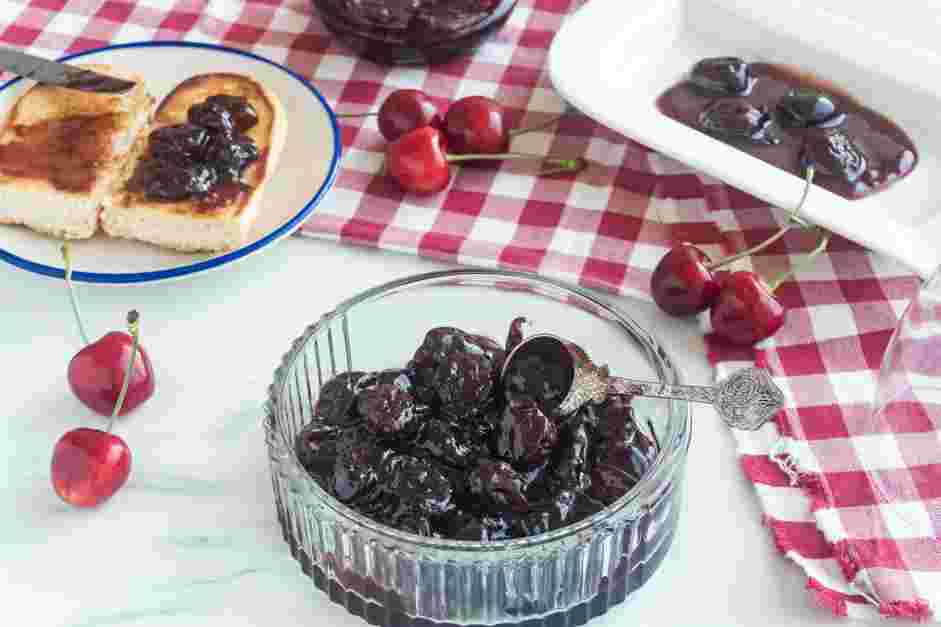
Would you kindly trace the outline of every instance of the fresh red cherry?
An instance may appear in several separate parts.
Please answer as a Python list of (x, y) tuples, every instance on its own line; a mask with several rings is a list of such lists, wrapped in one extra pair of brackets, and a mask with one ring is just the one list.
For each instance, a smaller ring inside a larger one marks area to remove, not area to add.
[(116, 435), (102, 430), (89, 428), (78, 428), (65, 433), (56, 443), (51, 464), (51, 477), (54, 490), (65, 502), (78, 507), (95, 507), (107, 500), (121, 488), (127, 480), (131, 470), (131, 453), (125, 441)]
[(651, 277), (651, 293), (656, 304), (665, 312), (675, 316), (686, 316), (704, 311), (712, 305), (719, 293), (719, 284), (709, 266), (710, 259), (700, 248), (687, 243), (683, 243), (672, 248), (660, 261), (655, 268)]
[(440, 128), (443, 121), (434, 102), (423, 91), (412, 89), (401, 89), (393, 92), (385, 99), (378, 112), (378, 124), (381, 134), (389, 141), (394, 141), (403, 135), (416, 129), (426, 126)]
[(747, 271), (738, 271), (726, 276), (718, 296), (711, 310), (711, 323), (713, 331), (719, 336), (734, 344), (749, 345), (770, 337), (783, 325), (785, 312), (784, 308), (774, 296), (771, 288), (755, 273)]
[[(125, 332), (111, 332), (94, 342), (90, 342), (85, 328), (72, 281), (72, 263), (69, 244), (65, 242), (60, 249), (65, 265), (65, 278), (78, 330), (85, 345), (70, 361), (67, 371), (67, 376), (71, 390), (84, 404), (97, 413), (107, 416), (112, 414), (125, 379), (125, 372), (131, 372), (125, 400), (116, 414), (123, 415), (128, 413), (151, 397), (155, 387), (153, 366), (142, 346), (133, 347), (133, 338)], [(133, 349), (136, 354), (132, 368), (128, 370)]]
[(495, 154), (507, 152), (511, 135), (505, 123), (503, 107), (493, 99), (481, 96), (471, 96), (460, 99), (449, 107), (444, 118), (444, 129), (450, 151), (456, 154), (478, 153), (483, 154)]
[[(84, 404), (97, 413), (107, 416), (111, 414), (119, 395), (130, 358), (133, 340), (128, 333), (113, 331), (81, 349), (71, 360), (68, 367), (68, 381), (73, 392)], [(147, 400), (153, 395), (155, 387), (154, 371), (150, 359), (140, 346), (131, 371), (131, 376), (126, 397), (118, 415), (125, 415)]]
[[(131, 456), (129, 448), (123, 439), (111, 433), (116, 418), (127, 396), (139, 347), (139, 315), (137, 311), (130, 311), (127, 316), (127, 323), (132, 342), (121, 387), (112, 409), (106, 430), (83, 428), (71, 430), (61, 437), (55, 446), (50, 468), (53, 487), (56, 493), (66, 502), (78, 507), (94, 507), (109, 499), (127, 480), (131, 467)], [(68, 256), (67, 247), (63, 255)]]
[(405, 190), (421, 194), (430, 194), (440, 191), (446, 187), (450, 179), (450, 168), (443, 146), (444, 137), (438, 129), (427, 126), (408, 132), (387, 146), (387, 162), (388, 171)]

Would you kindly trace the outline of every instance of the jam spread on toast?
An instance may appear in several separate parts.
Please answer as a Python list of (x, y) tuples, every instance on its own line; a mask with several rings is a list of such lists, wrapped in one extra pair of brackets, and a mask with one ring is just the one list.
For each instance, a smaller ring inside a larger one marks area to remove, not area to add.
[(162, 202), (175, 202), (195, 200), (197, 211), (212, 212), (238, 199), (249, 188), (241, 179), (245, 169), (260, 158), (259, 149), (252, 139), (244, 133), (256, 125), (258, 121), (257, 112), (244, 97), (219, 94), (192, 105), (187, 111), (187, 122), (158, 128), (152, 131), (148, 139), (148, 149), (128, 183), (129, 191), (142, 193), (146, 199)]
[(883, 189), (909, 174), (917, 164), (917, 153), (912, 141), (904, 131), (883, 115), (862, 105), (848, 94), (808, 75), (783, 66), (764, 63), (748, 63), (736, 57), (715, 57), (698, 61), (687, 79), (667, 90), (656, 103), (664, 115), (697, 129), (783, 170), (802, 176), (808, 164), (815, 167), (814, 183), (848, 199), (865, 197)]
[(12, 141), (0, 145), (0, 176), (45, 180), (57, 189), (68, 192), (82, 193), (90, 191), (94, 186), (103, 163), (109, 160), (113, 152), (113, 134), (120, 128), (121, 114), (111, 113), (91, 116), (74, 116), (45, 120), (36, 124), (11, 127)]

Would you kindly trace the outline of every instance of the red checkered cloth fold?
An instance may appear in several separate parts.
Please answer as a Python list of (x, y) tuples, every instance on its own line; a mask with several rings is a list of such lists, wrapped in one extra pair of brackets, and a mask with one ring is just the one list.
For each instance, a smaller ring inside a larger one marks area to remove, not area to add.
[[(812, 599), (840, 615), (880, 615), (925, 619), (941, 604), (941, 442), (936, 415), (914, 398), (906, 410), (874, 420), (870, 405), (880, 361), (901, 312), (919, 285), (912, 273), (837, 237), (826, 254), (780, 287), (778, 294), (788, 310), (786, 326), (757, 349), (736, 349), (708, 336), (709, 357), (720, 377), (753, 361), (767, 368), (786, 394), (788, 404), (773, 423), (756, 432), (735, 432), (743, 470), (756, 489), (772, 539), (781, 551), (804, 569)], [(516, 151), (590, 159), (592, 166), (578, 176), (536, 177), (533, 163), (459, 167), (447, 191), (425, 199), (405, 194), (380, 173), (384, 147), (373, 118), (343, 118), (344, 159), (335, 187), (303, 228), (301, 234), (470, 264), (528, 270), (647, 300), (650, 271), (674, 241), (693, 241), (714, 257), (760, 241), (775, 231), (783, 215), (752, 198), (573, 114), (548, 129), (517, 136), (512, 147)], [(504, 103), (513, 126), (539, 125), (566, 109), (548, 80), (544, 61), (551, 38), (580, 0), (522, 0), (505, 27), (473, 55), (436, 68), (382, 68), (357, 58), (330, 37), (305, 0), (207, 1), (171, 0), (5, 0), (0, 21), (0, 42), (50, 57), (116, 42), (170, 38), (212, 42), (253, 50), (308, 76), (340, 113), (374, 111), (388, 92), (401, 87), (420, 87), (444, 104), (467, 95), (488, 95)], [(808, 233), (794, 232), (757, 256), (737, 263), (769, 277), (787, 268), (814, 245)]]

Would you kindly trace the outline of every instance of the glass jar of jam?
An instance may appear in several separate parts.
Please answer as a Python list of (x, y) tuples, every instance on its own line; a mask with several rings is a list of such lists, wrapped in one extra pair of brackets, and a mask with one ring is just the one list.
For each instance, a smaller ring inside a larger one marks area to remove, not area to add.
[(311, 0), (324, 24), (336, 37), (360, 56), (381, 64), (426, 65), (441, 63), (472, 51), (486, 38), (504, 25), (518, 0)]

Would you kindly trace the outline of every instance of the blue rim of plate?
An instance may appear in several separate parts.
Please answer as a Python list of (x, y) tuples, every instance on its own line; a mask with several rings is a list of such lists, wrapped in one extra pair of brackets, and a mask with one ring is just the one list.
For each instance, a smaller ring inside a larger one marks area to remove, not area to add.
[[(335, 113), (319, 91), (304, 77), (283, 65), (251, 52), (220, 45), (200, 42), (172, 41), (140, 41), (112, 45), (87, 50), (60, 57), (59, 62), (112, 50), (142, 47), (177, 47), (209, 49), (247, 57), (277, 68), (294, 78), (312, 93), (320, 102), (329, 116), (334, 136), (334, 151), (326, 178), (312, 198), (288, 221), (258, 240), (232, 251), (207, 260), (163, 270), (129, 273), (102, 273), (74, 271), (72, 275), (73, 280), (91, 283), (123, 284), (156, 281), (185, 276), (220, 266), (244, 257), (274, 242), (294, 230), (313, 210), (333, 184), (337, 173), (342, 147), (339, 125)], [(64, 279), (64, 269), (31, 261), (0, 248), (0, 259), (18, 267), (37, 274)], [(23, 78), (14, 78), (0, 85), (0, 92), (20, 82)]]

